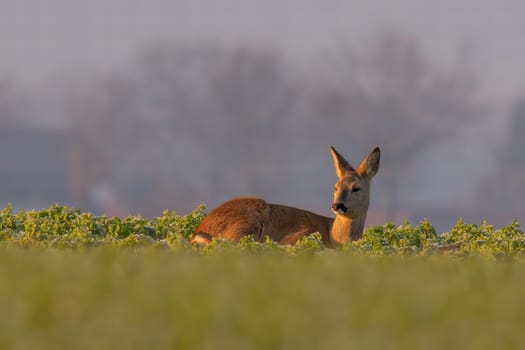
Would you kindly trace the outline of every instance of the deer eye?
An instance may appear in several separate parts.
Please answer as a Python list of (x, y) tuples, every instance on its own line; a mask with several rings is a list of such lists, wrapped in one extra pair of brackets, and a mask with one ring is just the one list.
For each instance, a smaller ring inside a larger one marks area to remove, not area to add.
[(355, 187), (352, 189), (352, 193), (355, 193), (360, 191), (360, 188)]

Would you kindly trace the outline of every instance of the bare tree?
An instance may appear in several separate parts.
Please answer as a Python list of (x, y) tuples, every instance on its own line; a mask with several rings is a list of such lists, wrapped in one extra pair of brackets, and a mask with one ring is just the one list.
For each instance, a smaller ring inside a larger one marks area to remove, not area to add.
[(512, 109), (508, 126), (508, 136), (504, 147), (495, 150), (495, 160), (493, 171), (481, 181), (478, 195), (480, 202), (490, 202), (492, 206), (499, 209), (499, 215), (503, 212), (508, 212), (512, 215), (522, 215), (521, 209), (525, 203), (525, 155), (523, 151), (525, 148), (525, 141), (523, 134), (525, 131), (525, 98), (522, 98), (515, 102)]
[(210, 98), (214, 112), (211, 116), (211, 128), (204, 123), (200, 129), (201, 135), (221, 148), (226, 160), (230, 158), (231, 173), (225, 171), (222, 161), (214, 165), (215, 173), (214, 178), (225, 186), (225, 181), (235, 175), (235, 183), (236, 191), (251, 194), (273, 196), (287, 184), (287, 160), (286, 143), (287, 119), (290, 115), (300, 88), (293, 82), (287, 69), (276, 54), (257, 50), (241, 48), (231, 52), (217, 62), (210, 75)]
[[(284, 138), (286, 134), (286, 123), (299, 93), (299, 88), (287, 67), (276, 53), (244, 47), (229, 49), (213, 46), (176, 50), (165, 48), (150, 52), (144, 62), (150, 86), (164, 87), (165, 94), (160, 103), (167, 110), (176, 111), (176, 116), (172, 120), (180, 134), (191, 135), (195, 143), (202, 145), (208, 164), (211, 197), (217, 198), (239, 193), (265, 195), (286, 182)], [(280, 169), (278, 175), (275, 169)]]
[(325, 91), (316, 102), (320, 114), (327, 116), (340, 125), (339, 130), (351, 136), (353, 144), (368, 147), (371, 142), (381, 145), (385, 152), (382, 165), (381, 178), (385, 186), (385, 206), (390, 217), (398, 205), (398, 192), (400, 176), (409, 162), (423, 149), (453, 136), (466, 124), (480, 117), (482, 109), (476, 98), (478, 84), (475, 76), (464, 66), (459, 64), (448, 70), (438, 69), (422, 52), (416, 41), (396, 35), (381, 37), (367, 52), (344, 51), (335, 67), (339, 67), (331, 89)]
[(262, 184), (276, 185), (286, 173), (283, 163), (285, 157), (282, 142), (286, 134), (284, 123), (293, 106), (297, 89), (278, 55), (271, 52), (242, 48), (232, 50), (213, 46), (199, 47), (161, 47), (147, 51), (129, 74), (101, 82), (84, 97), (77, 100), (69, 109), (77, 116), (74, 128), (80, 136), (73, 138), (78, 145), (82, 141), (102, 166), (98, 176), (112, 183), (121, 192), (147, 193), (151, 200), (128, 199), (142, 207), (146, 202), (151, 214), (151, 208), (172, 207), (175, 200), (187, 210), (187, 196), (201, 193), (206, 201), (239, 193), (265, 195), (273, 188)]
[[(237, 194), (248, 194), (278, 197), (289, 182), (289, 144), (298, 144), (294, 151), (305, 153), (313, 161), (307, 175), (315, 183), (318, 162), (300, 146), (306, 144), (309, 150), (326, 149), (326, 142), (345, 143), (360, 150), (379, 144), (385, 150), (380, 178), (384, 181), (385, 206), (391, 214), (398, 205), (398, 189), (403, 170), (420, 150), (454, 136), (466, 123), (482, 116), (481, 108), (476, 98), (477, 82), (473, 73), (459, 64), (447, 70), (440, 69), (424, 56), (416, 41), (397, 36), (388, 36), (379, 40), (366, 52), (344, 51), (330, 68), (335, 74), (329, 83), (314, 80), (307, 92), (289, 67), (275, 52), (243, 47), (231, 49), (215, 46), (185, 47), (160, 47), (146, 52), (127, 74), (100, 82), (73, 109), (78, 116), (75, 130), (84, 137), (75, 137), (76, 142), (83, 141), (96, 157), (101, 170), (95, 175), (113, 183), (123, 193), (131, 191), (137, 195), (127, 201), (158, 210), (176, 203), (187, 203), (190, 196), (214, 203)], [(313, 121), (296, 112), (298, 99), (303, 111), (315, 116)], [(148, 194), (150, 200), (137, 200)]]

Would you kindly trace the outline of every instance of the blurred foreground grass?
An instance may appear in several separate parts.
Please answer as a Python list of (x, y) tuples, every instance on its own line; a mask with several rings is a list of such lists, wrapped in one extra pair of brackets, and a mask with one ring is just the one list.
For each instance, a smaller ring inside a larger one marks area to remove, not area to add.
[(150, 248), (137, 250), (106, 248), (78, 250), (36, 249), (23, 250), (8, 248), (0, 251), (0, 349), (334, 349), (508, 349), (522, 347), (525, 323), (525, 267), (522, 262), (489, 261), (477, 258), (458, 260), (441, 257), (410, 258), (388, 257), (376, 258), (355, 256), (332, 252), (321, 255), (285, 256), (224, 254), (220, 256), (203, 256)]

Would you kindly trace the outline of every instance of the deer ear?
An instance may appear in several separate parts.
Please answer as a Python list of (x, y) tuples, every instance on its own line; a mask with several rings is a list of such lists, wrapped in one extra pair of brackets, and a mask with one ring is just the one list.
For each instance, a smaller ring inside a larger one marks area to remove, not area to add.
[(379, 170), (380, 160), (380, 150), (377, 146), (361, 164), (357, 169), (357, 173), (362, 176), (366, 176), (370, 178), (374, 177)]
[(332, 145), (330, 149), (330, 150), (333, 157), (335, 170), (338, 177), (340, 178), (344, 177), (345, 173), (353, 171), (355, 171), (351, 165), (347, 162), (345, 158), (338, 153)]

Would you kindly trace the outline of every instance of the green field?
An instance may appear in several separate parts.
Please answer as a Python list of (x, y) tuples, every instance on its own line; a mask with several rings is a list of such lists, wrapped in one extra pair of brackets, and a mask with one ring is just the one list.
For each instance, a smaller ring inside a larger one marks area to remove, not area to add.
[(52, 249), (4, 250), (0, 257), (0, 305), (3, 316), (0, 320), (0, 348), (5, 349), (187, 349), (192, 348), (215, 349), (334, 349), (390, 348), (395, 349), (497, 349), (522, 348), (525, 323), (525, 266), (519, 262), (491, 262), (477, 259), (455, 260), (443, 258), (362, 258), (336, 253), (296, 257), (228, 254), (217, 256), (197, 256), (155, 249), (123, 250), (102, 248), (93, 250), (69, 251)]
[(326, 250), (315, 236), (294, 247), (281, 247), (271, 243), (261, 244), (246, 240), (240, 244), (218, 241), (203, 249), (188, 245), (187, 236), (204, 215), (201, 207), (186, 217), (167, 212), (151, 221), (140, 217), (118, 218), (98, 217), (65, 207), (54, 206), (46, 210), (14, 213), (8, 207), (0, 212), (0, 349), (356, 349), (511, 349), (523, 347), (525, 323), (525, 294), (524, 235), (517, 222), (498, 230), (488, 225), (470, 225), (460, 222), (448, 234), (436, 235), (430, 223), (397, 226), (389, 224), (368, 229), (362, 240), (337, 250)]

